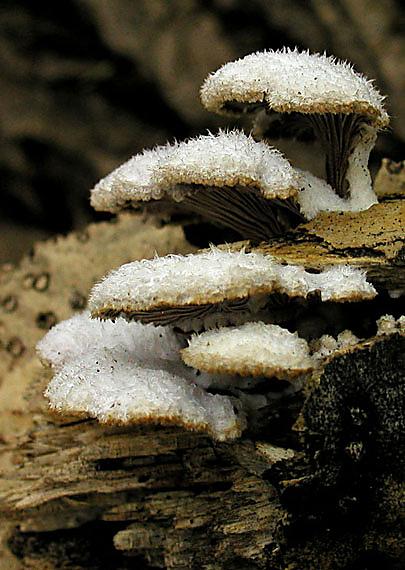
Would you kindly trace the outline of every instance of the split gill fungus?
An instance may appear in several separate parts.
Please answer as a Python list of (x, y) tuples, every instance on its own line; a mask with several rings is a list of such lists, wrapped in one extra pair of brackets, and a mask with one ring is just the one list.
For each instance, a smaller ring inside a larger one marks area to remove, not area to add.
[[(318, 331), (310, 338), (301, 338), (292, 326), (301, 312), (373, 299), (378, 294), (362, 269), (341, 263), (318, 271), (308, 271), (303, 264), (282, 264), (259, 248), (232, 244), (187, 255), (175, 255), (127, 263), (111, 273), (93, 287), (89, 301), (89, 311), (54, 326), (37, 347), (42, 360), (53, 368), (54, 376), (45, 392), (52, 409), (60, 413), (95, 418), (102, 423), (128, 425), (143, 423), (170, 424), (205, 433), (220, 442), (239, 437), (257, 410), (266, 411), (283, 395), (299, 390), (310, 374), (340, 350), (359, 340), (349, 330), (335, 339)], [(265, 110), (272, 124), (286, 134), (311, 127), (326, 147), (326, 182), (293, 167), (278, 150), (238, 130), (210, 133), (141, 152), (124, 163), (96, 184), (90, 196), (94, 209), (116, 213), (129, 208), (163, 218), (181, 214), (180, 219), (203, 220), (234, 231), (240, 238), (260, 242), (279, 236), (323, 210), (365, 210), (376, 202), (366, 163), (378, 130), (389, 122), (381, 96), (371, 83), (346, 64), (320, 54), (286, 50), (253, 54), (225, 66), (207, 78), (201, 90), (201, 100), (207, 109), (224, 114)]]

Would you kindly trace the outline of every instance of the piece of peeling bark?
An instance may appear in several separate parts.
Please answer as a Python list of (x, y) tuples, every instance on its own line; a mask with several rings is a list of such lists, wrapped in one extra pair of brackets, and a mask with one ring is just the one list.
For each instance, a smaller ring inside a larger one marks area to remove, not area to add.
[(304, 339), (299, 338), (297, 333), (292, 333), (276, 325), (267, 325), (261, 322), (247, 323), (238, 328), (234, 327), (217, 329), (205, 332), (199, 335), (193, 335), (189, 341), (189, 345), (181, 351), (182, 360), (188, 365), (198, 370), (215, 374), (230, 374), (234, 375), (273, 378), (284, 380), (292, 380), (313, 370), (314, 363), (310, 356), (308, 344)]
[(197, 330), (202, 325), (212, 327), (222, 320), (235, 324), (249, 320), (260, 320), (267, 315), (271, 320), (271, 307), (267, 307), (271, 293), (283, 294), (292, 299), (305, 299), (314, 294), (319, 295), (321, 301), (348, 302), (375, 298), (376, 291), (367, 281), (365, 273), (348, 266), (336, 266), (317, 274), (306, 272), (303, 266), (279, 265), (272, 257), (258, 253), (247, 253), (243, 250), (230, 252), (211, 247), (209, 251), (187, 256), (170, 256), (126, 264), (106, 277), (93, 288), (89, 301), (89, 305), (93, 318), (112, 319), (121, 315), (126, 319), (159, 324), (180, 324)]
[[(322, 143), (325, 153), (325, 168), (326, 182), (345, 203), (346, 208), (353, 211), (365, 210), (377, 202), (372, 186), (368, 165), (369, 154), (374, 146), (378, 131), (388, 125), (389, 118), (383, 104), (384, 99), (372, 83), (346, 63), (324, 55), (287, 49), (275, 51), (256, 52), (236, 61), (228, 63), (207, 78), (201, 89), (201, 101), (207, 109), (215, 112), (236, 114), (257, 112), (264, 109), (268, 115), (267, 132), (272, 132), (271, 136), (318, 138)], [(331, 200), (328, 210), (340, 209), (339, 204)], [(325, 189), (323, 198), (329, 193)]]
[(281, 233), (304, 220), (294, 199), (297, 195), (301, 185), (300, 176), (277, 150), (262, 142), (257, 142), (240, 131), (220, 131), (216, 134), (209, 134), (149, 150), (133, 157), (97, 183), (91, 194), (91, 204), (97, 210), (115, 213), (126, 208), (141, 209), (164, 216), (176, 214), (192, 216), (233, 230), (244, 239), (254, 239), (260, 241)]
[(153, 424), (168, 425), (177, 425), (187, 429), (204, 432), (221, 441), (240, 437), (243, 422), (236, 415), (231, 401), (227, 396), (212, 395), (196, 385), (192, 376), (179, 359), (179, 344), (172, 331), (117, 319), (115, 323), (91, 320), (87, 311), (57, 325), (40, 342), (37, 347), (41, 358), (53, 367), (55, 374), (45, 392), (51, 409), (63, 415), (95, 418), (101, 423), (113, 425)]
[[(403, 228), (405, 227), (405, 199), (391, 199), (375, 205), (365, 212), (321, 213), (313, 220), (292, 231), (282, 240), (274, 239), (254, 249), (245, 244), (246, 251), (255, 251), (271, 255), (279, 263), (295, 264), (300, 263), (310, 270), (320, 271), (325, 268), (344, 263), (366, 270), (368, 280), (378, 288), (400, 293), (405, 290), (405, 267), (404, 263), (405, 241)], [(238, 251), (244, 244), (237, 244)]]

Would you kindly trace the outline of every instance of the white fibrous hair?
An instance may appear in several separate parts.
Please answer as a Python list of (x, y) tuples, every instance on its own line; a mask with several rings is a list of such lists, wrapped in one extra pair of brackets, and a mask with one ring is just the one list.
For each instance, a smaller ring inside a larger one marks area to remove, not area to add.
[(199, 370), (215, 374), (237, 374), (241, 376), (246, 376), (275, 378), (290, 380), (307, 373), (313, 369), (313, 362), (310, 356), (308, 344), (304, 339), (298, 337), (298, 333), (292, 333), (276, 325), (258, 323), (247, 323), (239, 327), (222, 328), (205, 332), (199, 335), (194, 335), (189, 342), (189, 346), (181, 351), (183, 361), (188, 365)]
[(179, 355), (179, 344), (171, 330), (130, 323), (118, 318), (116, 323), (93, 321), (87, 312), (56, 325), (40, 342), (37, 347), (40, 357), (54, 368), (55, 373), (44, 394), (49, 400), (51, 408), (66, 415), (74, 415), (96, 418), (99, 422), (109, 424), (130, 424), (147, 423), (167, 425), (172, 424), (207, 433), (220, 441), (240, 437), (243, 422), (235, 413), (230, 397), (209, 394), (193, 382), (194, 375), (181, 361)]
[(220, 187), (225, 186), (256, 187), (266, 199), (279, 198), (287, 198), (297, 193), (297, 175), (287, 160), (283, 157), (279, 151), (262, 142), (257, 142), (251, 137), (240, 131), (235, 130), (229, 132), (221, 131), (217, 134), (210, 134), (201, 136), (173, 145), (171, 153), (158, 166), (156, 176), (160, 183), (168, 186), (183, 185), (196, 185)]
[(282, 50), (257, 52), (236, 61), (228, 63), (207, 78), (201, 89), (201, 99), (204, 106), (209, 110), (216, 112), (227, 112), (227, 103), (254, 104), (261, 104), (269, 109), (281, 112), (320, 113), (354, 113), (366, 116), (378, 126), (385, 126), (388, 122), (388, 117), (383, 104), (384, 99), (372, 83), (362, 75), (354, 71), (350, 64), (325, 55), (300, 52), (296, 49), (292, 50), (287, 48)]
[(163, 198), (164, 192), (157, 183), (154, 177), (156, 168), (159, 160), (169, 152), (169, 145), (167, 145), (145, 150), (139, 154), (134, 156), (98, 182), (91, 192), (91, 205), (98, 211), (107, 211), (115, 213), (126, 207), (132, 201), (146, 202), (152, 199), (157, 200)]
[(211, 187), (236, 186), (257, 189), (264, 199), (279, 198), (283, 199), (298, 194), (298, 176), (287, 160), (275, 149), (262, 142), (255, 142), (253, 138), (237, 130), (228, 132), (220, 131), (216, 134), (210, 134), (145, 151), (133, 157), (100, 181), (91, 192), (91, 204), (96, 210), (116, 212), (127, 206), (165, 199), (175, 202), (180, 202), (187, 196), (194, 192), (197, 186)]
[(137, 311), (163, 310), (179, 307), (220, 304), (224, 302), (252, 298), (276, 292), (286, 294), (290, 297), (306, 297), (313, 292), (319, 292), (322, 301), (348, 301), (373, 298), (376, 294), (374, 287), (367, 281), (365, 271), (344, 265), (331, 267), (318, 274), (308, 273), (302, 266), (281, 265), (270, 256), (259, 253), (234, 252), (221, 250), (213, 247), (209, 251), (185, 256), (175, 255), (129, 263), (112, 272), (92, 289), (89, 306), (93, 316), (112, 318), (120, 314), (130, 317)]
[(370, 184), (358, 191), (358, 186), (356, 190), (352, 191), (349, 198), (345, 199), (339, 196), (326, 181), (317, 177), (306, 171), (302, 171), (296, 169), (300, 177), (300, 191), (297, 197), (301, 212), (307, 220), (313, 219), (318, 213), (323, 212), (361, 211), (366, 210), (378, 202), (377, 198)]

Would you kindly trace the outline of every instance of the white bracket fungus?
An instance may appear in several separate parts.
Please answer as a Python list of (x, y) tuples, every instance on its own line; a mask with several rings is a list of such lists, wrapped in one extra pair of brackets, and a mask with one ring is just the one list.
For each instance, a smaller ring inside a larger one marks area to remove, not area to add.
[[(377, 202), (367, 165), (370, 152), (374, 145), (378, 130), (388, 126), (389, 118), (383, 104), (384, 99), (372, 83), (359, 73), (355, 72), (350, 64), (338, 61), (334, 57), (295, 50), (283, 49), (252, 54), (233, 62), (228, 63), (207, 78), (201, 89), (201, 101), (208, 110), (225, 114), (232, 113), (253, 112), (265, 108), (271, 122), (277, 122), (277, 129), (287, 135), (304, 129), (312, 131), (320, 140), (325, 150), (326, 181), (341, 198), (347, 201), (347, 209), (355, 211), (366, 209)], [(341, 209), (332, 201), (328, 209)]]
[(297, 196), (301, 183), (299, 175), (279, 151), (262, 142), (255, 142), (252, 137), (238, 131), (220, 132), (215, 135), (210, 134), (150, 150), (133, 157), (99, 182), (92, 191), (91, 203), (98, 210), (116, 212), (126, 207), (143, 208), (153, 212), (168, 213), (177, 212), (196, 215), (217, 225), (233, 229), (244, 239), (264, 240), (275, 234), (279, 234), (302, 221), (298, 206), (292, 199)]
[[(96, 418), (102, 423), (131, 425), (141, 423), (172, 424), (207, 433), (220, 441), (239, 437), (250, 409), (265, 409), (274, 395), (247, 393), (264, 377), (290, 381), (288, 389), (299, 390), (299, 381), (331, 355), (359, 341), (349, 330), (334, 338), (326, 336), (311, 344), (277, 325), (265, 324), (288, 319), (286, 301), (275, 309), (275, 296), (292, 299), (346, 302), (373, 299), (377, 293), (362, 270), (341, 264), (313, 274), (300, 266), (283, 265), (261, 252), (229, 251), (213, 248), (195, 255), (166, 257), (129, 263), (110, 273), (92, 289), (89, 304), (93, 321), (87, 312), (56, 325), (37, 346), (40, 355), (56, 372), (45, 393), (52, 409), (65, 414)], [(257, 53), (227, 64), (207, 79), (200, 92), (204, 106), (219, 113), (238, 113), (265, 110), (270, 128), (276, 126), (289, 136), (301, 128), (318, 136), (326, 151), (326, 182), (296, 169), (275, 149), (238, 131), (220, 132), (149, 150), (135, 156), (100, 181), (92, 191), (91, 204), (98, 210), (116, 212), (129, 207), (155, 212), (180, 213), (236, 230), (242, 238), (265, 240), (324, 210), (364, 210), (376, 202), (367, 165), (378, 130), (389, 124), (382, 97), (372, 84), (348, 65), (323, 55), (287, 50)], [(182, 346), (173, 331), (156, 325), (177, 325), (185, 331), (211, 328), (224, 323), (243, 326), (206, 332), (191, 339), (189, 346), (180, 353)], [(403, 329), (403, 321), (386, 316), (379, 321), (379, 335)], [(234, 398), (205, 391), (226, 388)], [(198, 378), (194, 369), (204, 371)]]
[(182, 360), (189, 366), (202, 371), (214, 374), (228, 374), (244, 376), (275, 378), (286, 380), (292, 380), (313, 370), (314, 364), (310, 356), (308, 343), (296, 333), (292, 333), (280, 326), (259, 322), (247, 323), (239, 327), (222, 328), (205, 332), (199, 335), (193, 335), (189, 342), (189, 346), (181, 351)]
[(258, 253), (232, 252), (213, 248), (209, 251), (185, 256), (168, 256), (151, 260), (144, 260), (126, 264), (111, 273), (92, 289), (89, 305), (93, 317), (112, 319), (120, 315), (130, 320), (160, 324), (179, 324), (197, 331), (203, 323), (205, 327), (216, 326), (224, 317), (229, 323), (236, 324), (249, 320), (261, 320), (270, 294), (277, 293), (285, 294), (292, 298), (304, 298), (318, 292), (322, 301), (346, 302), (373, 298), (376, 294), (374, 287), (367, 281), (364, 271), (347, 266), (334, 266), (318, 274), (308, 273), (303, 267), (278, 264), (272, 257)]
[(243, 421), (236, 415), (231, 399), (225, 396), (209, 394), (192, 381), (191, 371), (181, 363), (178, 350), (179, 345), (171, 331), (118, 320), (114, 323), (91, 320), (87, 312), (56, 325), (41, 341), (37, 346), (40, 357), (54, 368), (55, 374), (45, 392), (52, 409), (64, 414), (96, 418), (99, 422), (112, 425), (128, 425), (149, 423), (166, 425), (173, 424), (192, 430), (205, 432), (220, 441), (240, 437)]

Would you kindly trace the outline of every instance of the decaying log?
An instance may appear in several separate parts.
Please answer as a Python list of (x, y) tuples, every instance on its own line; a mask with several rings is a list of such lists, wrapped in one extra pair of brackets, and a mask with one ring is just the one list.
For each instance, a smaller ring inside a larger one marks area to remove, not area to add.
[[(404, 545), (399, 536), (402, 471), (404, 467), (403, 443), (405, 379), (398, 360), (404, 355), (405, 339), (397, 334), (372, 340), (331, 361), (314, 385), (304, 408), (304, 445), (292, 450), (246, 437), (232, 444), (216, 444), (206, 437), (171, 428), (148, 427), (131, 429), (103, 427), (92, 421), (56, 421), (48, 416), (42, 398), (35, 399), (37, 419), (35, 428), (21, 440), (13, 458), (17, 466), (3, 477), (0, 495), (0, 510), (7, 520), (19, 525), (9, 538), (10, 549), (24, 561), (30, 560), (33, 568), (56, 567), (62, 560), (66, 568), (86, 568), (91, 556), (91, 568), (132, 568), (136, 556), (147, 567), (174, 568), (273, 568), (277, 569), (346, 568), (351, 564), (367, 562), (370, 552), (375, 552), (387, 569), (391, 560), (399, 560)], [(43, 373), (34, 392), (40, 394), (47, 379)]]
[[(49, 377), (36, 359), (33, 346), (50, 323), (50, 318), (37, 319), (39, 314), (54, 315), (53, 323), (84, 307), (75, 300), (85, 298), (93, 281), (110, 268), (136, 257), (152, 255), (159, 246), (160, 253), (191, 250), (177, 228), (152, 229), (135, 218), (126, 217), (117, 223), (91, 227), (83, 237), (73, 236), (38, 247), (32, 258), (24, 260), (21, 267), (2, 272), (0, 286), (1, 312), (1, 363), (0, 408), (2, 412), (0, 462), (0, 517), (4, 520), (2, 566), (12, 568), (52, 569), (162, 568), (253, 569), (295, 570), (369, 568), (370, 561), (387, 570), (401, 567), (404, 546), (399, 529), (403, 495), (404, 445), (404, 339), (399, 333), (374, 337), (335, 357), (310, 381), (302, 393), (277, 402), (267, 430), (256, 436), (248, 431), (235, 443), (216, 443), (204, 436), (169, 427), (104, 428), (92, 420), (57, 419), (49, 414), (42, 392)], [(315, 270), (338, 261), (365, 267), (380, 290), (399, 291), (404, 285), (403, 252), (404, 200), (391, 198), (361, 214), (325, 214), (265, 248), (279, 260), (303, 264)]]

